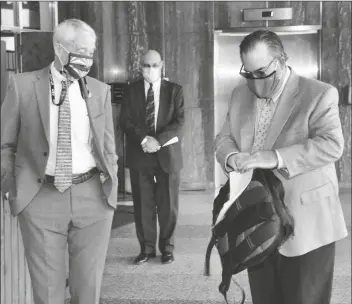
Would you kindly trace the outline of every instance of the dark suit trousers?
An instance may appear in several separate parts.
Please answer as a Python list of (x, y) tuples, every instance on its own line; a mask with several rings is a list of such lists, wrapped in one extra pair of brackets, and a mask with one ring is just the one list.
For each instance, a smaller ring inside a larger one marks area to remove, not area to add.
[(277, 252), (263, 262), (262, 264), (248, 270), (249, 281), (253, 300), (253, 304), (329, 304), (331, 298), (335, 253), (335, 243), (331, 243), (301, 256), (291, 257), (285, 257)]
[(157, 218), (158, 220), (160, 229), (159, 238), (159, 248), (160, 252), (173, 252), (174, 248), (174, 233), (177, 221), (178, 211), (179, 181), (180, 183), (179, 173), (168, 174), (157, 164), (150, 168), (137, 171), (130, 168), (132, 192), (134, 207), (134, 214), (137, 237), (141, 247), (141, 252), (150, 253), (155, 252), (155, 248), (157, 239)]
[[(26, 256), (33, 289), (34, 304), (63, 304), (65, 300), (66, 282), (66, 269), (69, 269), (69, 284), (72, 304), (95, 304), (99, 302), (100, 291), (106, 255), (109, 242), (112, 220), (114, 211), (103, 198), (104, 194), (98, 173), (96, 176), (89, 180), (80, 184), (74, 185), (62, 194), (51, 184), (44, 183), (36, 196), (18, 216), (21, 229)], [(68, 256), (68, 268), (66, 261), (67, 252)]]

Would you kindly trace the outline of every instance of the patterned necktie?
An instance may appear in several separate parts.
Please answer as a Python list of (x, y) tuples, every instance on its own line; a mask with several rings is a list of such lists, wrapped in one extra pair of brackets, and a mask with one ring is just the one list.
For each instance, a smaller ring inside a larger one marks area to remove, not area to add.
[(54, 182), (54, 186), (62, 193), (72, 185), (72, 158), (71, 135), (71, 114), (69, 98), (68, 89), (68, 85), (66, 81), (62, 81), (62, 90), (60, 100), (65, 99), (59, 108), (58, 127), (57, 149), (56, 156), (56, 164)]
[(274, 111), (275, 105), (272, 99), (269, 99), (265, 100), (260, 113), (259, 120), (257, 124), (257, 128), (256, 129), (254, 142), (252, 148), (252, 153), (256, 152), (263, 149), (265, 141), (267, 136), (271, 121)]
[(153, 134), (155, 133), (155, 112), (154, 97), (153, 84), (151, 83), (147, 93), (146, 106), (146, 123), (148, 130), (148, 134), (152, 135)]

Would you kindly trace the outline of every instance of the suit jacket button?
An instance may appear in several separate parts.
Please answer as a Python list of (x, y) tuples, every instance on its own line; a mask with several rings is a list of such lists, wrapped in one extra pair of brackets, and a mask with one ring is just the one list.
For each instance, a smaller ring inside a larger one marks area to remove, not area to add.
[(39, 178), (37, 179), (38, 183), (41, 183), (43, 181)]
[(44, 156), (47, 156), (47, 152), (44, 152)]

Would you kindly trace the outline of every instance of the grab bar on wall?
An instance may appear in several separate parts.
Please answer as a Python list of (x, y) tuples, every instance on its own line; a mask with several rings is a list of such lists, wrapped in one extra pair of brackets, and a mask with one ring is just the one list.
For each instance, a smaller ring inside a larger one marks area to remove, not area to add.
[[(321, 25), (300, 25), (296, 26), (288, 26), (268, 27), (264, 27), (261, 29), (269, 30), (278, 33), (292, 34), (303, 33), (314, 33), (322, 29)], [(231, 35), (231, 34), (235, 35), (241, 33), (248, 33), (252, 32), (257, 29), (259, 28), (257, 27), (235, 27), (237, 28), (215, 29), (214, 32), (221, 34)]]

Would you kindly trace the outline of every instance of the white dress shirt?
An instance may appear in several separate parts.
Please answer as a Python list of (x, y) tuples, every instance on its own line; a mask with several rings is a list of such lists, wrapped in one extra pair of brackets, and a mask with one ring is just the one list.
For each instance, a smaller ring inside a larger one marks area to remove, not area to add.
[[(154, 117), (154, 121), (155, 131), (157, 127), (157, 119), (159, 110), (160, 98), (160, 93), (161, 81), (161, 77), (160, 79), (151, 84), (153, 84), (154, 98), (154, 113), (155, 113)], [(150, 83), (145, 80), (144, 81), (145, 98), (147, 99), (147, 95), (150, 85)], [(147, 141), (145, 137), (140, 144), (144, 144)]]
[[(91, 129), (86, 105), (86, 101), (82, 97), (78, 81), (74, 81), (69, 87), (68, 89), (71, 111), (71, 135), (72, 157), (72, 174), (79, 174), (84, 173), (97, 166), (92, 153), (91, 142)], [(50, 128), (49, 153), (47, 165), (45, 174), (55, 176), (56, 156), (57, 144), (58, 122), (59, 107), (52, 103), (51, 92), (48, 97), (48, 101), (50, 104)], [(52, 64), (50, 68), (53, 78), (55, 93), (55, 102), (58, 104), (62, 88), (61, 81), (65, 80), (65, 78)]]

